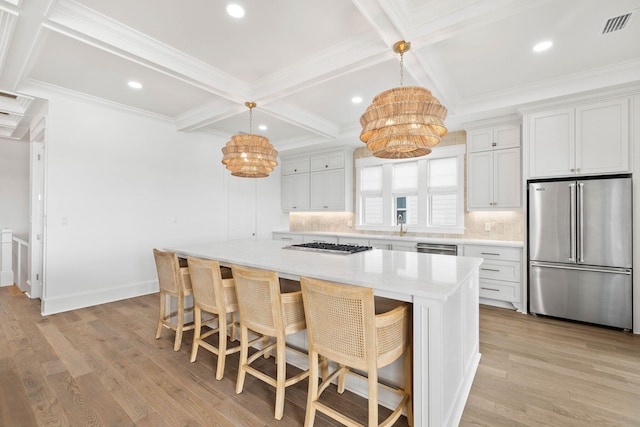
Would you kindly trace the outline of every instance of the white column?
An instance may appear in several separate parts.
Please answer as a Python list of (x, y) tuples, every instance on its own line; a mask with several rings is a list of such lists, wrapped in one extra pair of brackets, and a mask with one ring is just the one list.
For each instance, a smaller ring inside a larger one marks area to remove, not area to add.
[(6, 229), (2, 229), (1, 232), (0, 265), (0, 286), (8, 286), (13, 284), (12, 257), (12, 230)]

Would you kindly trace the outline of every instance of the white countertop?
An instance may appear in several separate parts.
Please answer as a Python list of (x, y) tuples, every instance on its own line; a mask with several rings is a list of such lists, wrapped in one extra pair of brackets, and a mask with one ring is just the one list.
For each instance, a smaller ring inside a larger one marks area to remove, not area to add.
[(285, 230), (281, 231), (274, 231), (275, 233), (290, 234), (294, 235), (333, 236), (349, 238), (357, 238), (384, 241), (382, 240), (430, 243), (455, 244), (480, 245), (512, 247), (523, 248), (523, 241), (517, 241), (496, 240), (451, 238), (439, 238), (427, 237), (374, 234), (336, 232), (292, 231)]
[(244, 240), (242, 241), (216, 242), (199, 245), (180, 246), (164, 248), (184, 256), (192, 256), (217, 260), (224, 264), (237, 264), (255, 268), (267, 269), (277, 271), (284, 277), (297, 279), (302, 275), (324, 280), (373, 288), (377, 295), (411, 302), (414, 296), (433, 299), (445, 300), (471, 275), (478, 269), (483, 260), (476, 258), (373, 249), (369, 251), (346, 255), (282, 249), (289, 242), (274, 240)]

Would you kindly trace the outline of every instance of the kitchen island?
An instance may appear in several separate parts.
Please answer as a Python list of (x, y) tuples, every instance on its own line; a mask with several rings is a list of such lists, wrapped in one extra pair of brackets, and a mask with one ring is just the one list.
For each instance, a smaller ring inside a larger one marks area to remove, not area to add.
[(237, 264), (250, 267), (277, 271), (281, 277), (296, 280), (303, 276), (334, 282), (373, 288), (375, 295), (413, 303), (414, 418), (416, 426), (452, 426), (458, 424), (466, 402), (480, 358), (479, 347), (479, 267), (483, 259), (375, 249), (347, 255), (289, 250), (284, 248), (288, 242), (269, 240), (256, 241), (248, 240), (165, 248), (183, 257), (190, 256), (217, 260), (223, 265)]

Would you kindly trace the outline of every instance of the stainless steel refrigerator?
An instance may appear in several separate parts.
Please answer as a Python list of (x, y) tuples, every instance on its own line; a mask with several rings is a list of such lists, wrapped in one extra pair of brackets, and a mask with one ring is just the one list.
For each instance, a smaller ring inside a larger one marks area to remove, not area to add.
[(632, 194), (630, 177), (531, 182), (528, 187), (529, 296), (530, 312), (626, 329), (632, 329)]

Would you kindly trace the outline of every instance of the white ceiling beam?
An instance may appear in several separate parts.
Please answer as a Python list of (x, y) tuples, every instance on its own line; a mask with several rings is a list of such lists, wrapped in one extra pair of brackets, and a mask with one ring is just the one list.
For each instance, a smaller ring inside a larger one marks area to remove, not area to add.
[(104, 16), (78, 3), (66, 0), (62, 0), (54, 6), (45, 24), (47, 28), (91, 45), (168, 75), (207, 91), (236, 102), (242, 99), (247, 99), (251, 92), (249, 84), (182, 52)]
[(175, 118), (176, 130), (187, 132), (197, 130), (241, 113), (246, 112), (245, 104), (224, 102), (220, 102), (208, 104), (182, 114)]

